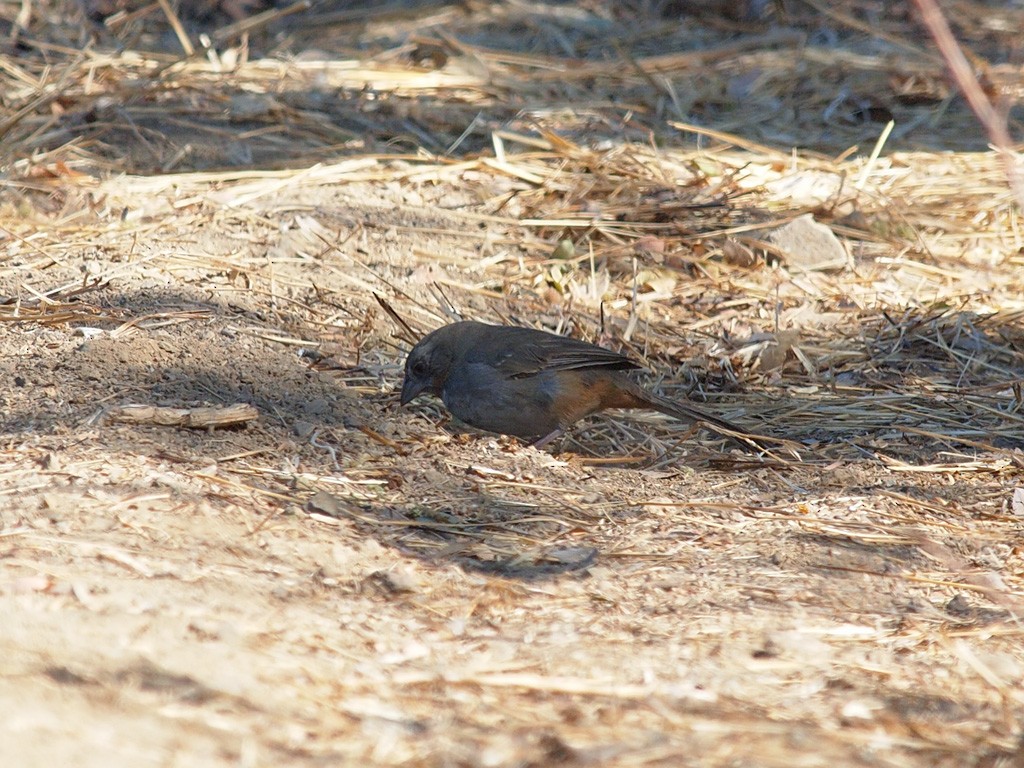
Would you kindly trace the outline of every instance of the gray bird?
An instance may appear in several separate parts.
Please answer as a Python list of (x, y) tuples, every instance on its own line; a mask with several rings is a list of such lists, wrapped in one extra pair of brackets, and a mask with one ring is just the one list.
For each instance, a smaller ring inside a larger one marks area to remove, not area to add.
[(700, 422), (748, 447), (759, 445), (744, 430), (719, 417), (646, 391), (624, 373), (641, 366), (623, 355), (586, 342), (533, 329), (467, 321), (450, 324), (432, 332), (418, 342), (407, 357), (401, 400), (403, 406), (424, 392), (438, 396), (451, 414), (466, 424), (483, 430), (533, 440), (539, 448), (583, 418), (608, 408), (645, 408), (657, 411), (689, 423)]

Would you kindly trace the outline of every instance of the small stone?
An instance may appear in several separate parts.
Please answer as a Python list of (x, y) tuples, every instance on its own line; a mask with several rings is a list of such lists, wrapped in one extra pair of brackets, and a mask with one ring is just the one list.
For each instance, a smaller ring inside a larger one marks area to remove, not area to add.
[(830, 228), (814, 220), (812, 214), (805, 214), (784, 225), (766, 233), (764, 239), (782, 251), (786, 265), (792, 270), (798, 272), (838, 270), (846, 266), (849, 260), (846, 249)]

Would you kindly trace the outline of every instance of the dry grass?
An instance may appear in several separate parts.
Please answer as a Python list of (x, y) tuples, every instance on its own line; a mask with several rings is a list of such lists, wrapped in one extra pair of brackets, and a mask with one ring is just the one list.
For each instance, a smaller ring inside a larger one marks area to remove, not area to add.
[[(5, 175), (0, 184), (0, 374), (7, 383), (0, 434), (0, 598), (4, 604), (4, 750), (17, 764), (180, 762), (211, 764), (550, 765), (1012, 765), (1021, 759), (1024, 463), (1024, 267), (1019, 217), (999, 159), (985, 147), (909, 20), (887, 5), (791, 3), (771, 22), (710, 13), (682, 23), (641, 2), (627, 19), (613, 6), (507, 4), (294, 12), (259, 18), (244, 46), (230, 17), (205, 30), (220, 48), (185, 57), (200, 17), (154, 4), (108, 24), (97, 46), (83, 48), (54, 5), (40, 5), (0, 52), (0, 129)], [(418, 333), (458, 316), (544, 327), (620, 348), (648, 365), (651, 387), (696, 401), (795, 449), (752, 458), (656, 415), (595, 418), (551, 456), (503, 438), (451, 433), (435, 404), (398, 412), (393, 392), (411, 339), (374, 296)], [(800, 272), (764, 236), (808, 211), (834, 231), (850, 255), (842, 269)], [(244, 403), (258, 407), (261, 421), (244, 430), (203, 432), (102, 420), (129, 404), (180, 414)], [(977, 27), (975, 6), (950, 2), (946, 12), (998, 81), (999, 8)], [(259, 57), (272, 48), (320, 55)]]

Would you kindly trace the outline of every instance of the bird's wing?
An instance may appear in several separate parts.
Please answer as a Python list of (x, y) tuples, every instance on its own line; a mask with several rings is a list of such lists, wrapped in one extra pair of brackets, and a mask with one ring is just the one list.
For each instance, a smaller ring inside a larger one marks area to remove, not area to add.
[(617, 370), (640, 368), (637, 363), (616, 352), (579, 340), (527, 329), (516, 329), (517, 333), (507, 338), (515, 341), (503, 349), (494, 362), (496, 368), (511, 377), (521, 378), (548, 371), (594, 368), (603, 368)]

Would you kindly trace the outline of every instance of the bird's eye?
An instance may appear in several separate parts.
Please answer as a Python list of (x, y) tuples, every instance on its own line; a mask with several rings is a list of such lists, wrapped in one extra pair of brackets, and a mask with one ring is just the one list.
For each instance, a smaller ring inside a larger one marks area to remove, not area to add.
[(417, 359), (411, 366), (411, 372), (417, 376), (424, 376), (428, 371), (428, 366), (425, 360), (421, 359)]

